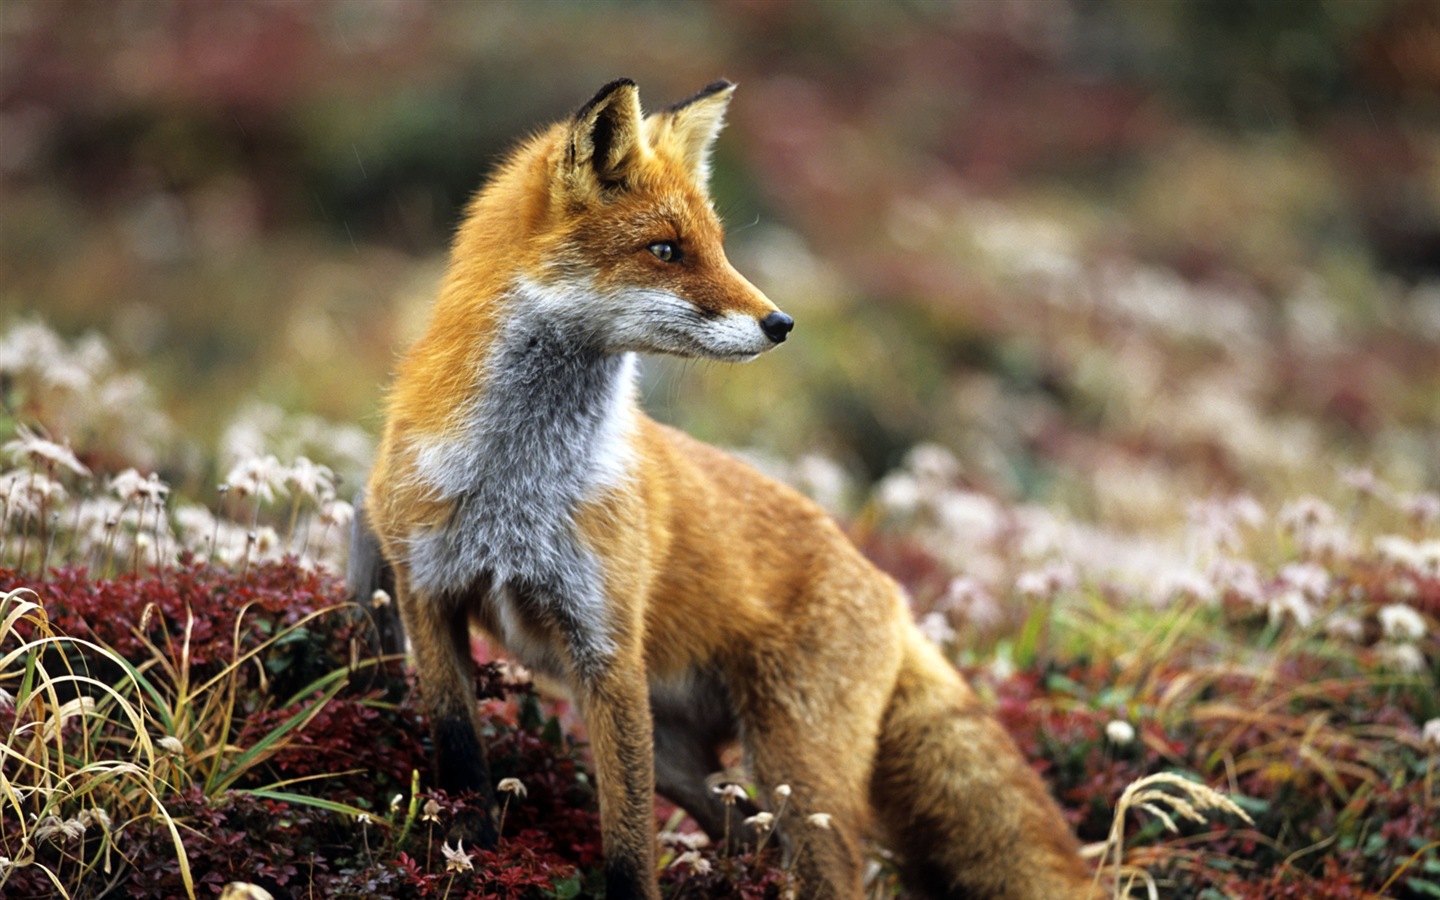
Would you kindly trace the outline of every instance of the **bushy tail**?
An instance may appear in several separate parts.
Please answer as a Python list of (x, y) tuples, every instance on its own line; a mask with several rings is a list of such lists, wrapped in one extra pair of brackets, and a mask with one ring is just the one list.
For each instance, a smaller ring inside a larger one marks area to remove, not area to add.
[(917, 632), (912, 632), (882, 732), (871, 795), (892, 848), (901, 854), (902, 874), (911, 890), (931, 898), (1005, 898), (1009, 900), (1066, 900), (1090, 896), (1091, 873), (1078, 854), (1078, 844), (1040, 778), (1021, 756), (1008, 734), (937, 650)]
[(374, 625), (375, 643), (374, 650), (377, 655), (402, 654), (406, 648), (405, 636), (395, 599), (395, 584), (394, 573), (382, 553), (378, 538), (370, 527), (364, 504), (364, 495), (362, 490), (355, 497), (346, 580), (350, 598), (360, 612)]

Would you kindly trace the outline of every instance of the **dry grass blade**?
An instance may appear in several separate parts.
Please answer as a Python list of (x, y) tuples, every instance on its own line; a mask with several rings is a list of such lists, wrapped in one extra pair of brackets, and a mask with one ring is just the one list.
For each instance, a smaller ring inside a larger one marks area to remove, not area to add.
[[(1105, 860), (1112, 857), (1115, 872), (1113, 898), (1128, 897), (1139, 875), (1123, 865), (1123, 839), (1126, 814), (1133, 809), (1148, 811), (1160, 819), (1169, 831), (1178, 832), (1175, 816), (1198, 823), (1207, 822), (1205, 813), (1213, 811), (1236, 816), (1249, 824), (1255, 824), (1250, 816), (1233, 801), (1213, 788), (1172, 773), (1158, 773), (1135, 780), (1123, 792), (1117, 805), (1095, 878), (1096, 887), (1106, 867)], [(1146, 873), (1143, 877), (1150, 897), (1157, 897), (1154, 881)]]
[[(5, 734), (0, 735), (0, 754), (9, 773), (0, 778), (0, 816), (12, 815), (21, 825), (21, 846), (4, 848), (14, 864), (0, 872), (0, 888), (14, 868), (29, 864), (39, 866), (61, 896), (70, 896), (65, 885), (75, 881), (35, 861), (35, 851), (44, 841), (66, 840), (93, 824), (156, 816), (164, 822), (175, 845), (179, 874), (189, 896), (194, 896), (193, 879), (173, 820), (160, 798), (168, 789), (155, 769), (155, 754), (143, 727), (145, 717), (135, 678), (125, 678), (114, 686), (69, 670), (68, 651), (82, 651), (91, 658), (105, 659), (133, 676), (134, 670), (105, 648), (90, 642), (54, 633), (42, 606), (26, 597), (31, 591), (19, 588), (0, 597), (0, 687), (13, 695), (13, 717)], [(112, 868), (108, 824), (95, 854), (72, 860), (82, 871)], [(66, 674), (51, 674), (45, 663), (46, 657), (65, 661)], [(100, 733), (117, 726), (134, 738), (117, 741)], [(115, 758), (110, 748), (128, 743), (130, 750), (124, 758)], [(79, 729), (66, 729), (68, 721), (96, 722)]]

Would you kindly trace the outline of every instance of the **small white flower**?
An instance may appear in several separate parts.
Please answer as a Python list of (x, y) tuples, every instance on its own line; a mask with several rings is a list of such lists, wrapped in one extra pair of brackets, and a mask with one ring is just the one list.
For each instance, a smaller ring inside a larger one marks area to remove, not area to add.
[(1126, 721), (1117, 719), (1109, 722), (1104, 729), (1108, 739), (1118, 746), (1124, 746), (1133, 742), (1136, 736), (1136, 732), (1133, 726)]
[(404, 800), (404, 795), (401, 793), (397, 793), (393, 797), (390, 803), (390, 810), (393, 812), (401, 806)]
[(283, 542), (277, 530), (270, 526), (263, 526), (259, 529), (248, 533), (258, 553), (265, 557), (283, 548)]
[(134, 467), (123, 471), (112, 478), (110, 484), (110, 490), (123, 501), (130, 502), (139, 500), (151, 504), (161, 504), (171, 489), (153, 473), (143, 477)]
[(693, 872), (701, 875), (708, 874), (712, 868), (711, 863), (700, 854), (697, 850), (691, 849), (680, 854), (670, 863), (670, 867), (685, 865)]
[(912, 448), (906, 455), (903, 465), (923, 484), (933, 487), (943, 487), (952, 484), (960, 472), (960, 463), (952, 452), (939, 444), (931, 443), (921, 443)]
[(509, 777), (501, 780), (496, 787), (498, 791), (515, 794), (522, 799), (527, 796), (527, 790), (522, 782), (518, 778)]
[(956, 630), (952, 627), (944, 613), (933, 611), (923, 616), (917, 625), (919, 629), (933, 644), (944, 645), (953, 642), (957, 636)]
[(792, 790), (789, 784), (780, 784), (775, 787), (774, 794), (778, 799), (785, 800), (791, 796)]
[(1291, 618), (1299, 628), (1307, 628), (1314, 622), (1315, 612), (1301, 590), (1290, 588), (1282, 591), (1269, 599), (1267, 610), (1270, 625), (1278, 625)]
[(1015, 590), (1027, 599), (1050, 599), (1062, 591), (1074, 588), (1078, 580), (1072, 566), (1062, 563), (1055, 563), (1041, 570), (1032, 570), (1021, 573), (1015, 581)]
[(437, 823), (440, 821), (439, 814), (441, 810), (439, 804), (434, 798), (430, 798), (425, 803), (422, 810), (422, 821), (426, 822)]
[(746, 798), (746, 793), (744, 789), (741, 785), (733, 783), (728, 783), (714, 786), (711, 790), (720, 796), (724, 804), (728, 806), (734, 805), (738, 800)]
[(1308, 600), (1316, 602), (1323, 600), (1330, 592), (1332, 584), (1331, 576), (1324, 568), (1312, 563), (1293, 563), (1285, 566), (1279, 573), (1280, 580), (1285, 584), (1300, 591)]
[(504, 659), (496, 661), (500, 680), (503, 684), (516, 686), (530, 684), (533, 680), (533, 676), (529, 669), (521, 664)]
[(333, 498), (325, 502), (321, 514), (321, 520), (323, 524), (339, 528), (348, 527), (354, 518), (354, 508), (352, 504), (346, 501)]
[(897, 516), (907, 516), (913, 514), (918, 508), (923, 498), (922, 490), (919, 481), (908, 473), (902, 472), (892, 472), (880, 480), (875, 493), (876, 501), (882, 510)]
[(697, 850), (709, 846), (711, 842), (708, 836), (703, 831), (685, 832), (663, 831), (658, 836), (661, 843), (671, 846), (682, 847), (688, 850)]
[(372, 607), (377, 609), (389, 606), (392, 601), (391, 595), (383, 589), (377, 589), (372, 594), (370, 600)]
[(827, 813), (813, 813), (806, 817), (807, 823), (814, 827), (824, 830), (830, 830), (833, 816)]
[(361, 813), (357, 815), (357, 820), (363, 827), (367, 827), (373, 823), (372, 817), (366, 813)]
[(1209, 576), (1221, 595), (1231, 595), (1254, 606), (1265, 606), (1265, 592), (1258, 569), (1251, 562), (1230, 558), (1222, 558), (1215, 561), (1209, 569)]
[(294, 462), (285, 475), (286, 482), (299, 494), (317, 501), (329, 500), (334, 494), (334, 472), (328, 467), (314, 462), (304, 456), (300, 456)]
[(1399, 509), (1418, 527), (1424, 527), (1440, 519), (1440, 494), (1429, 493), (1406, 494), (1399, 499)]
[(272, 455), (245, 457), (226, 474), (225, 483), (229, 488), (247, 497), (253, 496), (266, 503), (273, 501), (278, 493), (283, 495), (289, 471)]
[(1396, 643), (1380, 642), (1376, 647), (1382, 666), (1403, 674), (1419, 674), (1426, 669), (1426, 661), (1424, 655), (1416, 645), (1409, 643)]
[(70, 843), (83, 835), (85, 829), (83, 824), (76, 818), (62, 820), (57, 816), (51, 815), (39, 820), (32, 832), (32, 841), (37, 844), (43, 841), (48, 840), (58, 843)]
[(81, 463), (67, 443), (63, 445), (42, 437), (22, 424), (17, 430), (17, 437), (3, 445), (0, 450), (8, 454), (17, 464), (27, 460), (36, 465), (43, 464), (48, 467), (60, 466), (82, 476), (90, 476), (90, 470)]
[(1437, 749), (1440, 749), (1440, 718), (1431, 719), (1424, 723), (1422, 730), (1422, 739), (1424, 743), (1428, 744)]
[(1003, 510), (992, 498), (976, 492), (948, 489), (936, 490), (930, 489), (930, 501), (939, 524), (951, 539), (969, 545), (993, 542), (1000, 535), (1007, 524)]
[(1226, 499), (1213, 499), (1200, 502), (1192, 502), (1187, 509), (1187, 517), (1191, 532), (1206, 545), (1233, 552), (1241, 549), (1244, 539), (1241, 526), (1253, 529), (1264, 523), (1265, 517), (1264, 508), (1250, 495), (1239, 495)]
[(1003, 611), (993, 596), (976, 578), (961, 576), (951, 580), (943, 597), (936, 606), (940, 610), (954, 613), (973, 626), (981, 629), (997, 625), (1003, 619)]
[(1341, 476), (1341, 482), (1363, 497), (1378, 497), (1383, 493), (1384, 487), (1377, 477), (1373, 470), (1364, 468), (1353, 468), (1343, 472)]
[(1333, 524), (1336, 518), (1335, 511), (1330, 505), (1319, 499), (1312, 496), (1304, 496), (1283, 505), (1277, 517), (1284, 530), (1293, 535), (1300, 535), (1317, 526), (1327, 526)]
[(767, 830), (772, 826), (774, 818), (772, 813), (765, 811), (761, 811), (743, 820), (743, 824), (763, 832)]
[(1151, 600), (1157, 608), (1163, 607), (1176, 597), (1212, 606), (1218, 599), (1218, 590), (1213, 580), (1204, 574), (1188, 568), (1177, 568), (1161, 572), (1155, 580), (1152, 590)]
[(446, 841), (442, 846), (442, 853), (447, 861), (446, 866), (447, 871), (453, 871), (460, 872), (473, 870), (473, 865), (468, 854), (464, 851), (463, 841), (457, 840), (457, 846), (453, 849)]
[(168, 755), (174, 757), (183, 757), (185, 754), (185, 749), (183, 743), (177, 738), (173, 736), (165, 736), (160, 738), (155, 742), (158, 747)]
[(1388, 640), (1400, 643), (1410, 643), (1420, 641), (1426, 634), (1426, 625), (1424, 619), (1415, 609), (1405, 604), (1389, 604), (1379, 610), (1378, 617), (1383, 635)]
[(66, 499), (68, 493), (61, 483), (44, 472), (16, 470), (0, 475), (0, 500), (7, 504), (11, 514), (22, 512), (31, 515), (38, 514), (43, 507), (48, 506), (52, 508)]
[(98, 825), (107, 832), (111, 827), (112, 821), (108, 813), (103, 808), (95, 807), (82, 809), (77, 813), (77, 819), (83, 828), (92, 825)]
[(1347, 559), (1356, 555), (1356, 541), (1345, 527), (1338, 525), (1316, 526), (1307, 532), (1301, 542), (1303, 552), (1307, 557), (1325, 559)]
[(800, 458), (791, 469), (791, 478), (796, 486), (827, 510), (837, 512), (844, 508), (845, 499), (850, 489), (849, 479), (843, 468), (832, 460), (817, 454), (809, 454)]
[(1358, 642), (1364, 638), (1364, 626), (1361, 620), (1354, 616), (1340, 613), (1336, 613), (1328, 618), (1325, 623), (1324, 628), (1327, 635), (1332, 638), (1354, 642)]

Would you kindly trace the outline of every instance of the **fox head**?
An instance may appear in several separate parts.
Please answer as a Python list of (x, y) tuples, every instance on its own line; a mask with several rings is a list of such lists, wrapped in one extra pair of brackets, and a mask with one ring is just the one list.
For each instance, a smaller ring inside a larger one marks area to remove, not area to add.
[[(528, 263), (515, 290), (518, 298), (571, 333), (610, 352), (635, 351), (724, 360), (746, 360), (784, 341), (794, 322), (733, 268), (723, 250), (723, 231), (708, 193), (709, 155), (735, 87), (730, 82), (716, 81), (689, 99), (647, 116), (642, 111), (635, 83), (619, 79), (605, 86), (570, 119), (558, 124), (519, 152), (499, 181), (518, 178), (527, 185), (523, 191), (499, 191), (513, 203), (509, 211), (491, 210), (491, 219), (519, 220), (522, 235), (514, 236)], [(545, 189), (536, 192), (533, 179), (543, 179)]]

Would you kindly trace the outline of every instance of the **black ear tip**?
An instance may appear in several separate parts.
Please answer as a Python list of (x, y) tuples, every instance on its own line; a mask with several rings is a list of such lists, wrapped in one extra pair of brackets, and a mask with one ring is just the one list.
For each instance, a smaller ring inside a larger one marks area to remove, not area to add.
[(582, 119), (595, 107), (621, 88), (625, 87), (638, 88), (637, 84), (632, 78), (622, 77), (611, 81), (606, 84), (588, 101), (576, 112), (575, 119)]
[(673, 113), (682, 109), (692, 104), (735, 87), (734, 83), (725, 79), (720, 79), (710, 83), (693, 95), (668, 107), (665, 111)]

